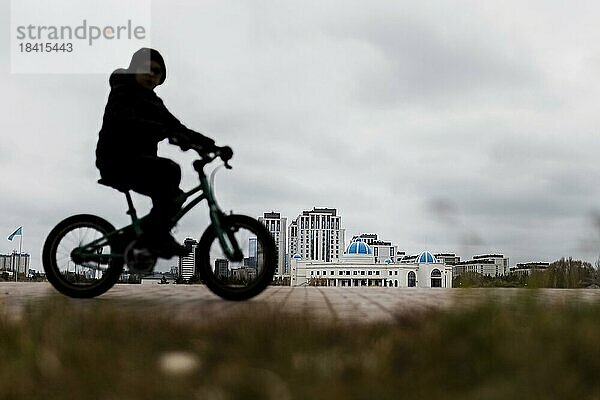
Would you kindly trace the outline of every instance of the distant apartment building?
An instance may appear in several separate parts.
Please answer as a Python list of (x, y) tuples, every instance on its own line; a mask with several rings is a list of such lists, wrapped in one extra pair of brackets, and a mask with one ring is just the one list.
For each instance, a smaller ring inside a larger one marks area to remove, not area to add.
[(341, 216), (337, 215), (337, 210), (332, 208), (315, 208), (313, 210), (303, 211), (295, 220), (290, 223), (289, 235), (290, 239), (289, 252), (291, 257), (298, 255), (304, 260), (308, 261), (331, 262), (337, 262), (340, 258), (345, 248), (344, 241), (344, 234), (345, 230), (341, 227)]
[(288, 265), (290, 264), (290, 259), (296, 255), (299, 255), (298, 236), (299, 235), (298, 228), (297, 220), (292, 220), (294, 221), (290, 221), (290, 225), (288, 230), (289, 234), (289, 243), (287, 255)]
[(373, 252), (374, 259), (376, 264), (381, 263), (392, 263), (396, 262), (397, 246), (392, 244), (390, 241), (386, 241), (378, 239), (378, 234), (368, 233), (364, 233), (357, 236), (362, 239), (362, 241), (369, 245)]
[(434, 256), (439, 260), (443, 260), (446, 265), (454, 265), (460, 262), (460, 256), (458, 256), (454, 253), (435, 253)]
[(216, 260), (215, 261), (215, 276), (222, 278), (227, 278), (230, 276), (229, 265), (229, 261), (226, 259), (218, 259)]
[(259, 222), (263, 223), (269, 231), (273, 237), (276, 245), (277, 257), (277, 268), (275, 274), (276, 276), (289, 275), (289, 271), (287, 270), (286, 255), (286, 236), (287, 228), (286, 226), (287, 218), (281, 216), (281, 214), (277, 212), (265, 212), (262, 217), (258, 218)]
[(255, 237), (250, 237), (248, 240), (248, 246), (249, 250), (248, 254), (248, 258), (253, 258), (255, 259), (257, 255), (257, 238)]
[(354, 237), (352, 240), (356, 239), (356, 237), (360, 237), (364, 243), (368, 244), (370, 247), (372, 244), (372, 243), (378, 240), (378, 235), (373, 233), (363, 233), (359, 235)]
[(2, 254), (0, 254), (0, 270), (4, 271), (11, 270), (12, 270), (12, 266), (11, 257), (10, 255)]
[(258, 251), (257, 238), (255, 237), (250, 237), (248, 240), (248, 257), (245, 257), (243, 261), (243, 266), (255, 268), (257, 267), (257, 255)]
[(470, 260), (461, 261), (455, 264), (454, 265), (453, 275), (458, 276), (466, 272), (475, 272), (489, 276), (497, 276), (509, 274), (509, 258), (501, 254), (485, 254), (483, 255), (476, 255)]
[(546, 270), (549, 266), (549, 262), (529, 262), (525, 263), (517, 263), (516, 265), (509, 268), (510, 272), (512, 273), (528, 275), (534, 271), (541, 271)]
[(398, 263), (402, 261), (406, 256), (406, 252), (404, 251), (397, 251), (395, 257), (395, 262)]
[(399, 263), (414, 263), (417, 258), (420, 255), (418, 254), (408, 255), (404, 252), (402, 252), (399, 256), (398, 254), (397, 261)]
[(185, 280), (189, 280), (192, 276), (196, 274), (195, 265), (195, 250), (199, 242), (191, 238), (187, 238), (184, 242), (184, 246), (188, 248), (189, 252), (187, 255), (179, 257), (179, 266), (178, 264), (179, 276)]
[(10, 271), (14, 272), (16, 270), (20, 274), (24, 274), (29, 271), (30, 261), (30, 255), (26, 253), (19, 253), (14, 250), (12, 254), (0, 254), (0, 271)]
[[(460, 257), (453, 253), (435, 253), (434, 256), (439, 262), (442, 262), (446, 265), (453, 265), (460, 262)], [(406, 255), (405, 252), (397, 252), (397, 258), (398, 262), (403, 263), (413, 263), (418, 256), (419, 255)]]

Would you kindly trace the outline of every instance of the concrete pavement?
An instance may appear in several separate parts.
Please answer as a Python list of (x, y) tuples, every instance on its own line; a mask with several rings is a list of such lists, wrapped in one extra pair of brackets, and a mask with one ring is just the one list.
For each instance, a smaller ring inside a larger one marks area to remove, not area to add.
[(360, 322), (393, 321), (402, 315), (421, 312), (428, 309), (446, 309), (476, 304), (486, 299), (496, 302), (501, 302), (524, 293), (531, 294), (543, 303), (600, 302), (600, 290), (594, 289), (563, 290), (559, 289), (547, 289), (535, 291), (527, 289), (453, 289), (393, 288), (371, 287), (367, 288), (317, 287), (270, 287), (258, 296), (246, 302), (233, 302), (222, 300), (202, 285), (116, 285), (105, 294), (93, 299), (70, 299), (60, 294), (48, 283), (25, 283), (1, 282), (0, 287), (0, 311), (17, 317), (28, 307), (38, 307), (49, 301), (66, 301), (76, 303), (84, 307), (101, 304), (112, 304), (128, 308), (134, 312), (151, 314), (157, 311), (167, 312), (176, 318), (193, 321), (208, 321), (212, 319), (235, 317), (240, 314), (284, 311), (293, 315), (308, 313), (321, 320), (335, 322)]

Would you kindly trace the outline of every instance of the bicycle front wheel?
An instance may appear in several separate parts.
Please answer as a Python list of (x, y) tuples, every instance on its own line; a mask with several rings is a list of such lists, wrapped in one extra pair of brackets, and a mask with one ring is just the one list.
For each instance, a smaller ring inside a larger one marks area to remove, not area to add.
[(123, 257), (113, 257), (114, 249), (109, 240), (104, 237), (115, 229), (109, 222), (97, 216), (85, 214), (71, 216), (59, 223), (49, 234), (44, 244), (42, 256), (42, 260), (47, 279), (60, 292), (68, 296), (78, 298), (89, 298), (97, 296), (107, 291), (116, 283), (123, 269)]
[(201, 279), (211, 291), (223, 298), (230, 300), (245, 300), (255, 296), (264, 290), (272, 281), (276, 266), (276, 247), (272, 236), (265, 226), (252, 217), (241, 215), (231, 215), (222, 217), (221, 228), (228, 242), (235, 241), (244, 255), (238, 260), (231, 260), (225, 255), (218, 238), (214, 225), (209, 226), (204, 233), (196, 249), (196, 267)]

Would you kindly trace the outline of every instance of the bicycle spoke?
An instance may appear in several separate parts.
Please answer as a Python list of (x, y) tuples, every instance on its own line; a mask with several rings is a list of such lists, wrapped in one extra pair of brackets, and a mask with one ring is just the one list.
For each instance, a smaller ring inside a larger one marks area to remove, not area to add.
[[(86, 261), (80, 264), (74, 263), (71, 256), (73, 249), (78, 248), (94, 241), (104, 236), (104, 232), (99, 231), (95, 226), (81, 225), (83, 226), (75, 227), (68, 231), (60, 238), (56, 247), (55, 258), (55, 262), (64, 280), (75, 285), (83, 286), (90, 285), (103, 277), (108, 268), (108, 264), (102, 264), (98, 261)], [(107, 243), (100, 243), (92, 248), (86, 255), (97, 256), (110, 253), (110, 249)]]

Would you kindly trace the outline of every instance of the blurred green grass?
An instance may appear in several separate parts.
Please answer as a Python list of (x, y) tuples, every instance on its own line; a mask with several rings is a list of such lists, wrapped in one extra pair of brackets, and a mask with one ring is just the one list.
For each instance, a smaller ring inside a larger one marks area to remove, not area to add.
[(4, 314), (0, 319), (0, 399), (405, 399), (600, 399), (600, 305), (587, 303), (542, 305), (530, 293), (499, 304), (489, 301), (455, 310), (435, 310), (399, 315), (394, 323), (352, 324), (323, 321), (311, 315), (291, 315), (261, 307), (247, 313), (192, 323), (173, 318), (165, 312), (153, 312), (150, 316), (108, 303), (62, 301), (54, 297), (43, 306), (29, 307), (17, 319)]

